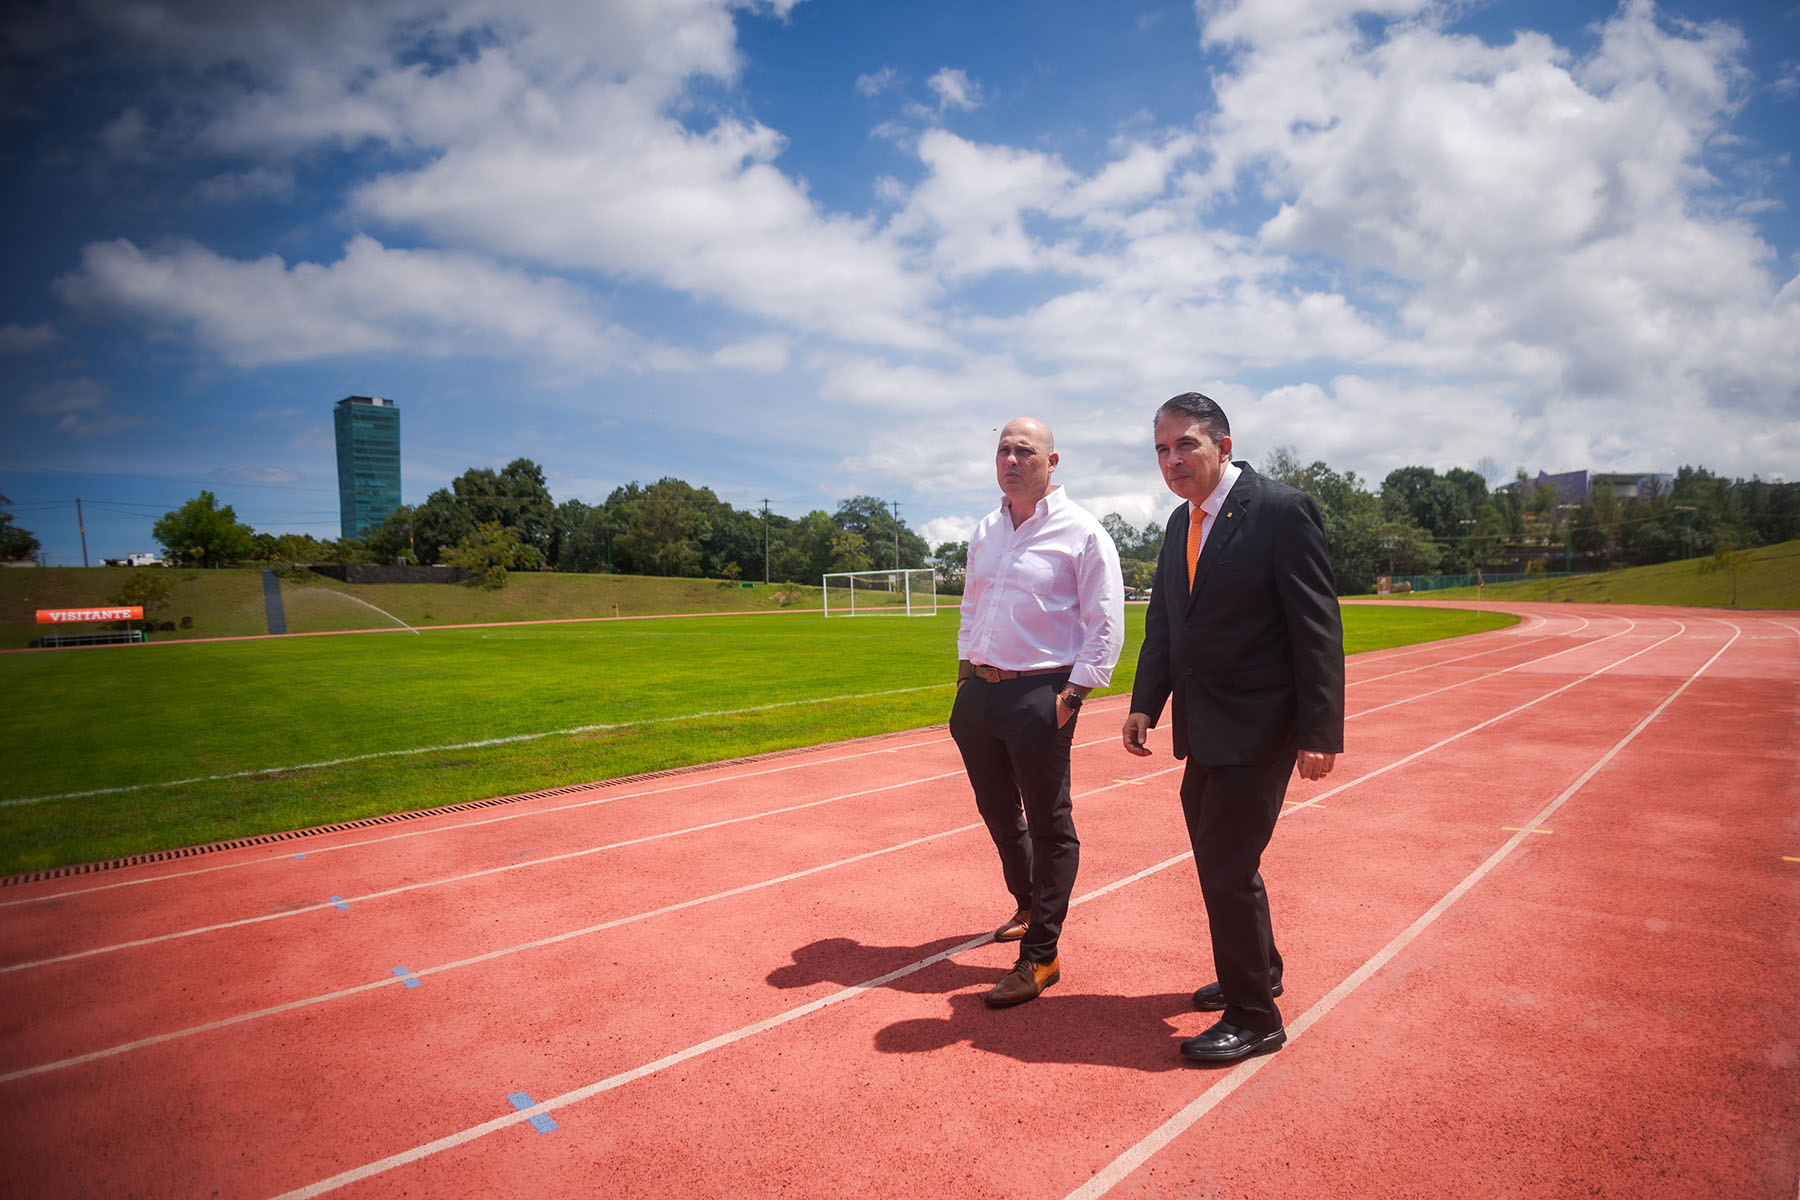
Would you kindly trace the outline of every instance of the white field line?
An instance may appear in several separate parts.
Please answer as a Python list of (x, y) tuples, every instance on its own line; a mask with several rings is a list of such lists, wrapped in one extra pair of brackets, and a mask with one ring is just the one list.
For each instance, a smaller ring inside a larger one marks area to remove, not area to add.
[[(838, 801), (876, 793), (895, 787), (905, 787), (957, 776), (961, 771), (953, 770), (941, 774), (838, 795), (822, 799), (640, 837), (522, 861), (453, 876), (420, 881), (384, 890), (274, 912), (167, 933), (42, 959), (0, 966), (0, 975), (122, 950), (260, 923), (274, 921), (334, 909), (341, 903), (359, 903), (391, 896), (571, 859), (668, 838), (779, 815)], [(1351, 719), (1425, 698), (1456, 688), (1483, 681), (1581, 649), (1586, 649), (1631, 632), (1636, 628), (1636, 622), (1628, 622), (1626, 629), (1603, 637), (1478, 676), (1348, 716)], [(548, 809), (534, 810), (533, 814), (513, 814), (464, 824), (479, 825), (531, 815), (539, 815), (605, 802), (622, 797), (609, 797)], [(1445, 743), (1441, 742), (1388, 765), (1385, 770), (1410, 762), (1419, 755), (1436, 749)], [(451, 826), (394, 835), (389, 837), (417, 836), (465, 826)], [(1341, 791), (1352, 784), (1344, 784), (1306, 802), (1308, 806)], [(1083, 749), (1112, 740), (1105, 737), (1081, 744), (1076, 748)], [(1128, 697), (1114, 696), (1106, 699), (1128, 702)], [(1539, 698), (1546, 699), (1564, 689), (1558, 689)], [(1110, 711), (1120, 705), (1110, 704), (1103, 711)], [(1579, 684), (1592, 675), (1574, 681)], [(222, 866), (200, 870), (226, 869)], [(56, 897), (46, 896), (38, 899), (48, 900)], [(266, 862), (270, 859), (258, 859), (254, 862)], [(1503, 719), (1509, 712), (1493, 719)], [(389, 838), (369, 840), (384, 841)]]
[[(300, 847), (308, 857), (406, 839), (483, 827), (523, 819), (553, 815), (628, 799), (661, 795), (702, 786), (710, 787), (768, 775), (839, 763), (869, 756), (916, 749), (936, 744), (939, 738), (928, 741), (869, 749), (847, 754), (799, 760), (721, 777), (707, 774), (690, 781), (631, 791), (616, 792), (593, 798), (546, 807), (528, 807), (483, 818), (385, 834), (381, 836), (321, 846), (294, 839), (284, 842), (279, 853), (174, 872), (165, 872), (101, 884), (0, 901), (0, 909), (66, 899), (73, 896), (289, 861)], [(606, 786), (603, 780), (590, 785), (597, 788)]]
[[(1343, 980), (1288, 1027), (1289, 1043), (1300, 1037), (1402, 951), (1515, 850), (1528, 837), (1531, 829), (1542, 825), (1651, 724), (1732, 646), (1743, 631), (1733, 625), (1733, 636), (1658, 705), (1513, 836), (1408, 927)], [(1273, 1060), (1273, 1055), (1245, 1060), (1166, 1122), (1115, 1159), (1069, 1195), (1066, 1200), (1098, 1200), (1150, 1158), (1191, 1127)]]
[[(632, 838), (453, 875), (417, 881), (377, 891), (155, 935), (39, 959), (0, 966), (0, 975), (8, 974), (221, 931), (285, 919), (423, 890), (584, 857), (604, 852), (814, 808), (847, 800), (964, 776), (960, 767), (950, 771), (888, 783), (804, 802)], [(1078, 750), (1114, 740), (1109, 737), (1079, 744)]]
[[(985, 935), (951, 949), (799, 1007), (727, 1033), (627, 1071), (485, 1122), (281, 1195), (277, 1200), (300, 1200), (315, 1197), (467, 1143), (601, 1093), (861, 995), (870, 990), (991, 940), (992, 935)], [(1678, 622), (1677, 632), (1570, 683), (1469, 728), (1401, 761), (1409, 761), (1475, 732), (1608, 671), (1680, 636), (1684, 629)], [(1070, 907), (1098, 898), (1192, 858), (1191, 851), (1170, 858), (1098, 890), (1073, 899)], [(1396, 763), (1374, 770), (1302, 805), (1285, 808), (1278, 820), (1401, 764)], [(1529, 823), (1534, 826), (1561, 804), (1561, 799)], [(1601, 760), (1574, 787), (1578, 787), (1605, 763)], [(1179, 765), (1155, 774), (1165, 774), (1184, 769)], [(1512, 841), (1523, 840), (1524, 831)], [(1639, 730), (1655, 715), (1640, 723)]]
[(13, 806), (91, 797), (328, 768), (373, 760), (493, 747), (567, 736), (718, 717), (738, 716), (788, 708), (883, 697), (955, 686), (952, 682), (863, 693), (778, 702), (735, 709), (682, 714), (626, 722), (597, 724), (434, 746), (382, 751), (306, 763), (112, 787), (0, 800), (0, 806)]
[[(977, 822), (907, 840), (901, 843), (723, 891), (515, 945), (494, 949), (471, 957), (411, 971), (412, 977), (423, 977), (486, 963), (511, 955), (552, 946), (589, 935), (771, 887), (985, 827)], [(404, 982), (390, 974), (365, 983), (248, 1012), (1, 1074), (0, 1084), (82, 1064), (136, 1050), (344, 998)], [(1080, 793), (1073, 799), (1084, 800), (1127, 785), (1121, 780)], [(1166, 767), (1135, 777), (1137, 783), (1167, 775), (1181, 768)], [(1086, 897), (1101, 895), (1145, 875), (1141, 874), (1106, 886)], [(901, 970), (900, 975), (940, 960), (941, 955)], [(968, 942), (962, 949), (994, 940), (990, 933)]]
[[(702, 780), (637, 791), (620, 793), (548, 807), (538, 807), (450, 824), (434, 824), (427, 828), (404, 831), (332, 845), (306, 848), (307, 855), (366, 847), (409, 838), (428, 836), (561, 813), (616, 801), (706, 786), (877, 754), (928, 746), (949, 739), (946, 733), (931, 741), (876, 749), (820, 760), (813, 759), (730, 776), (722, 780), (711, 777)], [(8, 900), (0, 900), (0, 909), (60, 900), (73, 896), (287, 861), (292, 857), (292, 845), (279, 853), (179, 871), (167, 872)], [(1534, 659), (1529, 659), (1499, 671), (1472, 677), (1449, 687), (1481, 682), (1498, 674), (1543, 662), (1564, 653), (1597, 645), (1621, 634), (1615, 633)], [(1129, 701), (1129, 695), (1118, 693), (1101, 698), (1100, 704), (1088, 706), (1088, 714), (1108, 712)], [(1379, 677), (1383, 679), (1494, 652), (1484, 651)], [(1437, 694), (1447, 687), (1390, 703), (1366, 712), (1373, 712)], [(1348, 715), (1349, 720), (1367, 714), (1359, 712)], [(1631, 622), (1622, 634), (1636, 627)]]

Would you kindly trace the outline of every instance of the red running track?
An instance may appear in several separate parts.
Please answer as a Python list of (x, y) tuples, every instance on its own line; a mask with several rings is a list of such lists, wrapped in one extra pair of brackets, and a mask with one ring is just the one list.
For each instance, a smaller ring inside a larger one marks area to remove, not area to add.
[(1795, 1197), (1800, 1190), (1800, 729), (1800, 617), (1565, 604), (1508, 606), (1527, 618), (1511, 630), (1351, 659), (1349, 750), (1325, 784), (1297, 784), (1264, 865), (1287, 966), (1288, 1047), (1223, 1072), (1185, 1065), (1174, 1047), (1211, 1023), (1187, 999), (1211, 975), (1205, 925), (1177, 808), (1173, 759), (1133, 759), (1117, 744), (1123, 697), (1090, 703), (1076, 732), (1076, 815), (1085, 851), (1058, 984), (1032, 1004), (994, 1013), (979, 1000), (1013, 958), (987, 934), (1011, 907), (951, 744), (942, 728), (266, 846), (9, 888), (0, 893), (0, 1090), (6, 1194), (26, 1196), (578, 1196), (1013, 1197), (1557, 1195)]

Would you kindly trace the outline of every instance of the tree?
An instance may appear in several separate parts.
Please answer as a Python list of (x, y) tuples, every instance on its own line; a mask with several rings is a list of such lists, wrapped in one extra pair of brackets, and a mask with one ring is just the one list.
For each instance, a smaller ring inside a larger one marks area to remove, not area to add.
[(449, 489), (438, 489), (430, 494), (424, 503), (413, 511), (413, 549), (419, 561), (426, 564), (443, 562), (446, 550), (459, 544), (474, 532), (476, 523), (467, 510)]
[(456, 501), (475, 524), (492, 522), (513, 530), (519, 544), (549, 551), (555, 506), (546, 485), (542, 468), (530, 459), (518, 458), (497, 473), (488, 469), (471, 469), (451, 482)]
[(220, 507), (213, 493), (204, 490), (178, 509), (167, 513), (153, 525), (152, 535), (169, 555), (185, 565), (204, 567), (217, 567), (225, 563), (249, 559), (255, 550), (254, 533), (250, 526), (238, 522), (231, 505)]
[[(14, 517), (10, 511), (0, 511), (0, 560), (20, 561), (34, 558), (40, 549), (40, 543), (30, 532), (13, 524)], [(0, 506), (11, 505), (11, 500), (0, 494)]]
[(617, 532), (613, 515), (605, 505), (590, 505), (578, 500), (569, 500), (556, 508), (552, 563), (561, 572), (598, 573), (611, 570), (611, 543)]
[(462, 568), (468, 574), (467, 583), (489, 589), (500, 589), (506, 586), (508, 570), (520, 565), (521, 551), (532, 549), (521, 545), (514, 530), (495, 521), (481, 522), (465, 539), (445, 552), (443, 560), (450, 565)]
[(1737, 581), (1739, 573), (1750, 569), (1754, 556), (1750, 550), (1737, 550), (1729, 538), (1720, 541), (1712, 556), (1699, 564), (1698, 569), (1703, 575), (1727, 570), (1730, 575), (1731, 587), (1730, 606), (1735, 607), (1738, 601)]
[(858, 534), (863, 538), (868, 565), (857, 569), (921, 568), (930, 549), (924, 539), (907, 528), (903, 522), (898, 523), (898, 562), (895, 561), (896, 521), (887, 503), (876, 497), (858, 496), (840, 503), (833, 519), (840, 529)]
[[(1106, 514), (1100, 521), (1102, 527), (1114, 542), (1116, 550), (1121, 560), (1144, 557), (1142, 540), (1138, 531), (1130, 526), (1122, 516), (1116, 512)], [(1160, 537), (1156, 543), (1151, 545), (1149, 557), (1153, 558), (1160, 544)]]
[(813, 510), (804, 517), (784, 528), (771, 530), (771, 577), (785, 581), (817, 584), (823, 575), (833, 570), (833, 540), (843, 533), (823, 510)]
[(865, 540), (861, 534), (848, 530), (841, 530), (832, 538), (830, 573), (867, 571), (873, 569)]
[(108, 604), (129, 607), (142, 606), (146, 621), (153, 619), (154, 614), (164, 608), (173, 591), (173, 583), (168, 574), (160, 571), (140, 570), (131, 573), (119, 589), (106, 598)]
[[(681, 480), (667, 477), (646, 489), (634, 483), (627, 489), (616, 489), (606, 508), (621, 510), (622, 530), (614, 545), (617, 560), (629, 572), (691, 577), (700, 574), (704, 560), (700, 542), (712, 532), (701, 494)], [(709, 491), (703, 497), (717, 504)]]
[(402, 505), (387, 516), (380, 525), (366, 530), (362, 541), (376, 561), (392, 565), (412, 564), (419, 560), (413, 544), (416, 515), (415, 507)]
[(1459, 468), (1455, 478), (1440, 476), (1430, 467), (1410, 466), (1391, 471), (1382, 484), (1381, 497), (1383, 509), (1389, 521), (1414, 525), (1441, 539), (1461, 539), (1461, 521), (1472, 517), (1476, 502), (1475, 489), (1479, 488), (1480, 498), (1485, 499), (1486, 486), (1479, 476)]

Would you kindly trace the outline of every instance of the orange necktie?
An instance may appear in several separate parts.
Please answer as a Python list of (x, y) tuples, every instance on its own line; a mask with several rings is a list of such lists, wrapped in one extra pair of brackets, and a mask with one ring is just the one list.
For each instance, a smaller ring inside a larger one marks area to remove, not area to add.
[(1186, 547), (1187, 566), (1191, 591), (1194, 582), (1204, 531), (1205, 511), (1201, 510), (1196, 514), (1191, 513), (1190, 526), (1187, 532)]

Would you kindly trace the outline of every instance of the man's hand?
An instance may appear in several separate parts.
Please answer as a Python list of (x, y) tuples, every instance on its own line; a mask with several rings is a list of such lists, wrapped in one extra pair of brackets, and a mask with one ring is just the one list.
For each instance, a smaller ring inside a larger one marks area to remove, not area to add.
[(1333, 767), (1335, 759), (1335, 753), (1304, 750), (1297, 751), (1296, 770), (1301, 777), (1308, 780), (1319, 780), (1329, 774)]
[(1150, 719), (1146, 714), (1133, 712), (1125, 720), (1122, 733), (1124, 747), (1128, 752), (1141, 757), (1150, 756), (1152, 752), (1147, 744), (1147, 735), (1150, 728)]

